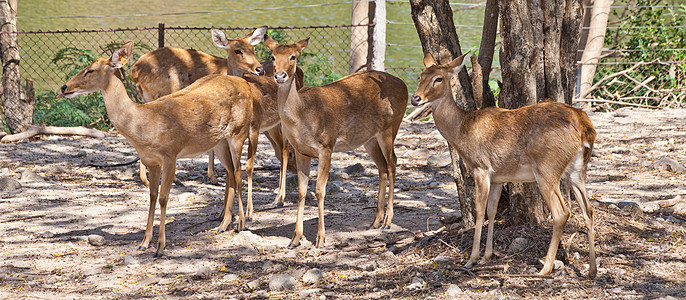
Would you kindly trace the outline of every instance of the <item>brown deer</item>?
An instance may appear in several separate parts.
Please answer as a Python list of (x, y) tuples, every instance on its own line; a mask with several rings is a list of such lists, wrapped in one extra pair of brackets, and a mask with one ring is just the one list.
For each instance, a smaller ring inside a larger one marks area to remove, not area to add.
[(590, 119), (583, 111), (561, 103), (545, 102), (512, 110), (490, 107), (474, 111), (466, 111), (459, 108), (455, 102), (450, 87), (450, 78), (462, 70), (467, 60), (465, 54), (444, 65), (438, 65), (431, 54), (427, 53), (423, 59), (426, 70), (422, 72), (417, 91), (410, 100), (415, 107), (430, 102), (436, 127), (451, 146), (456, 150), (475, 178), (475, 199), (476, 221), (472, 251), (465, 267), (470, 268), (478, 260), (482, 225), (486, 209), (488, 214), (488, 229), (485, 253), (480, 263), (490, 259), (493, 253), (493, 233), (494, 219), (503, 184), (507, 182), (536, 182), (552, 215), (553, 228), (552, 237), (543, 267), (539, 275), (549, 274), (552, 270), (554, 260), (563, 230), (570, 213), (559, 187), (563, 175), (569, 179), (582, 211), (588, 231), (590, 264), (589, 276), (596, 276), (593, 209), (586, 194), (585, 181), (587, 166), (590, 159), (596, 133)]
[[(396, 159), (393, 144), (407, 106), (408, 98), (407, 88), (402, 80), (387, 73), (376, 71), (365, 71), (350, 75), (330, 84), (319, 87), (305, 87), (298, 91), (294, 79), (297, 60), (310, 39), (300, 41), (294, 44), (280, 45), (269, 37), (265, 37), (265, 44), (272, 52), (274, 64), (274, 79), (278, 85), (278, 104), (284, 138), (294, 148), (298, 178), (298, 190), (299, 198), (294, 236), (289, 244), (291, 248), (298, 246), (303, 233), (303, 217), (306, 191), (308, 182), (311, 158), (318, 158), (316, 190), (319, 212), (316, 246), (321, 247), (325, 243), (324, 207), (325, 189), (329, 173), (332, 152), (350, 151), (363, 145), (378, 167), (379, 175), (379, 183), (376, 214), (372, 226), (377, 228), (383, 225), (386, 229), (392, 225), (393, 211), (394, 185), (396, 169)], [(387, 183), (390, 188), (384, 218), (384, 208)], [(283, 161), (287, 160), (288, 149), (284, 147), (281, 152)], [(285, 171), (282, 163), (281, 185), (285, 184), (284, 175)]]
[[(137, 104), (130, 99), (123, 84), (116, 74), (132, 55), (133, 42), (129, 42), (114, 52), (111, 57), (98, 59), (76, 75), (61, 87), (62, 92), (59, 96), (72, 97), (97, 91), (102, 92), (109, 118), (117, 130), (131, 143), (138, 153), (141, 161), (150, 171), (150, 203), (144, 239), (138, 248), (143, 249), (148, 247), (151, 240), (156, 201), (160, 203), (160, 223), (158, 244), (155, 257), (162, 256), (166, 241), (165, 230), (166, 208), (178, 158), (195, 156), (214, 148), (223, 164), (227, 167), (227, 182), (224, 211), (233, 206), (233, 197), (238, 194), (239, 212), (238, 230), (242, 230), (245, 225), (241, 193), (241, 172), (240, 157), (244, 141), (249, 138), (247, 169), (251, 170), (253, 166), (261, 115), (253, 113), (253, 107), (261, 105), (262, 95), (242, 78), (226, 75), (209, 75), (204, 77), (182, 90), (149, 103)], [(219, 229), (224, 231), (232, 221), (233, 213), (226, 213)], [(161, 189), (158, 196), (161, 176)]]
[[(280, 153), (283, 141), (279, 124), (278, 107), (276, 100), (276, 85), (271, 78), (273, 74), (273, 67), (271, 62), (260, 65), (255, 55), (254, 46), (262, 40), (267, 29), (264, 25), (243, 38), (227, 39), (225, 34), (221, 30), (211, 29), (212, 39), (216, 45), (226, 50), (227, 58), (222, 58), (199, 51), (167, 47), (161, 48), (146, 54), (141, 57), (132, 68), (132, 77), (145, 101), (149, 102), (184, 88), (204, 76), (211, 74), (227, 74), (237, 76), (246, 76), (247, 80), (261, 90), (265, 98), (262, 106), (263, 110), (260, 131), (264, 133), (274, 148), (277, 158), (281, 159)], [(211, 182), (217, 182), (214, 170), (213, 152), (209, 151), (208, 176)], [(250, 183), (246, 214), (248, 220), (252, 219), (253, 207)], [(283, 190), (279, 190), (275, 200), (275, 205), (282, 205), (285, 197), (285, 185)], [(298, 88), (303, 86), (303, 70), (297, 69), (297, 76)], [(145, 166), (141, 164), (140, 175), (141, 181), (147, 185)], [(295, 166), (291, 165), (289, 169), (295, 172)], [(265, 75), (265, 71), (267, 76), (251, 76), (254, 75)], [(223, 210), (219, 218), (223, 217)]]

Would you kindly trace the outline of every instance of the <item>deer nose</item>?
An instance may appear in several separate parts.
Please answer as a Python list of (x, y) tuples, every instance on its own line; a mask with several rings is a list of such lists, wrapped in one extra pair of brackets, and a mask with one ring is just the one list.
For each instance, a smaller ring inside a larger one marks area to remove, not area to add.
[(61, 92), (63, 93), (67, 91), (66, 90), (68, 87), (65, 85), (64, 84), (61, 88)]
[(287, 79), (288, 75), (283, 71), (279, 71), (274, 74), (274, 78), (277, 83), (284, 83)]
[(265, 73), (264, 69), (262, 67), (259, 67), (255, 68), (255, 73), (260, 76), (264, 75)]
[(418, 106), (421, 100), (421, 97), (417, 95), (413, 95), (411, 98), (411, 102), (414, 106)]

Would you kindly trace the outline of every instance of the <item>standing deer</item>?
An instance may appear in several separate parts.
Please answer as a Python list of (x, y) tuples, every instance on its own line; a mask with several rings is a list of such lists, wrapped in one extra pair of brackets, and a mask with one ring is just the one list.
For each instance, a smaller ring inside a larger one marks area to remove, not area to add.
[[(362, 145), (378, 167), (379, 175), (379, 183), (376, 214), (372, 226), (389, 228), (392, 223), (396, 159), (393, 144), (407, 106), (408, 98), (407, 88), (402, 80), (384, 72), (370, 71), (355, 73), (330, 84), (318, 87), (306, 87), (297, 91), (294, 76), (298, 58), (308, 43), (308, 39), (300, 41), (294, 44), (280, 45), (269, 37), (265, 37), (265, 44), (272, 52), (274, 64), (274, 79), (278, 85), (278, 104), (283, 133), (286, 141), (292, 145), (295, 153), (298, 178), (298, 190), (299, 198), (294, 236), (289, 244), (290, 248), (298, 246), (303, 233), (303, 215), (311, 158), (317, 158), (319, 163), (317, 174), (316, 191), (319, 213), (316, 246), (321, 248), (325, 241), (324, 208), (325, 189), (329, 173), (332, 152), (352, 151)], [(390, 188), (384, 217), (385, 194), (387, 183)], [(282, 161), (287, 161), (288, 148), (283, 147), (282, 152)], [(285, 166), (283, 163), (280, 184), (284, 185)]]
[[(129, 98), (122, 82), (116, 75), (132, 54), (134, 43), (130, 41), (113, 53), (111, 57), (98, 59), (76, 75), (61, 87), (62, 92), (59, 96), (72, 97), (97, 91), (102, 92), (109, 118), (115, 127), (135, 148), (142, 163), (150, 169), (150, 201), (145, 236), (139, 248), (144, 249), (148, 247), (151, 240), (156, 201), (160, 203), (160, 223), (158, 244), (155, 257), (162, 256), (166, 241), (165, 230), (166, 208), (178, 158), (195, 156), (214, 148), (223, 165), (227, 167), (227, 186), (225, 190), (225, 210), (233, 205), (233, 197), (238, 194), (239, 212), (238, 230), (242, 230), (245, 225), (241, 192), (241, 172), (240, 157), (244, 141), (249, 138), (247, 169), (252, 170), (261, 115), (253, 113), (253, 107), (261, 104), (262, 95), (242, 78), (226, 75), (210, 75), (203, 77), (184, 89), (149, 103), (137, 104)], [(225, 230), (232, 221), (233, 213), (227, 213), (224, 217), (219, 231)], [(161, 176), (161, 190), (158, 196)]]
[[(273, 74), (273, 67), (271, 62), (260, 64), (256, 58), (254, 46), (262, 40), (267, 29), (264, 25), (243, 38), (227, 39), (225, 34), (220, 30), (212, 29), (211, 34), (215, 45), (226, 50), (227, 55), (226, 59), (195, 50), (189, 50), (170, 47), (164, 47), (143, 55), (132, 68), (132, 77), (145, 101), (149, 102), (184, 88), (204, 76), (211, 74), (227, 74), (237, 76), (244, 76), (256, 88), (260, 89), (264, 95), (262, 118), (260, 129), (268, 139), (274, 148), (277, 158), (281, 159), (280, 153), (283, 142), (279, 123), (278, 106), (276, 100), (276, 85), (271, 78)], [(251, 188), (252, 182), (248, 182), (249, 188), (246, 216), (249, 221), (252, 217), (253, 207)], [(214, 164), (213, 153), (211, 150), (208, 166), (208, 176), (212, 182), (217, 182), (214, 172)], [(282, 206), (285, 195), (285, 185), (277, 194), (274, 204)], [(303, 70), (297, 69), (297, 76), (298, 89), (303, 86)], [(147, 185), (147, 180), (144, 165), (141, 164), (140, 175), (141, 181)], [(294, 172), (295, 166), (289, 166)], [(225, 214), (222, 210), (220, 218)]]
[(596, 133), (590, 119), (583, 111), (561, 103), (545, 102), (512, 110), (490, 107), (474, 111), (465, 111), (458, 107), (454, 100), (450, 86), (450, 78), (462, 70), (467, 60), (465, 54), (444, 65), (437, 65), (432, 55), (428, 52), (424, 58), (425, 71), (421, 75), (417, 91), (410, 100), (416, 106), (431, 103), (435, 124), (440, 133), (457, 152), (475, 178), (475, 201), (476, 221), (472, 251), (465, 268), (472, 267), (478, 258), (482, 226), (486, 209), (488, 214), (488, 229), (485, 253), (480, 264), (493, 257), (493, 232), (494, 220), (503, 184), (507, 182), (536, 182), (552, 215), (553, 227), (552, 237), (542, 270), (538, 274), (545, 275), (551, 272), (562, 232), (570, 213), (559, 188), (560, 181), (563, 176), (568, 177), (582, 211), (588, 231), (590, 264), (589, 276), (596, 276), (593, 209), (586, 194), (585, 181), (587, 166), (590, 159)]

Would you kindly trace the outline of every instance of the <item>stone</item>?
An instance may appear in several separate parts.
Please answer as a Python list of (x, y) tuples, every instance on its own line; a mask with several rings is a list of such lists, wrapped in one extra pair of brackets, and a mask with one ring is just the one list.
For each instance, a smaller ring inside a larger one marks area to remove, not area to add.
[[(317, 288), (313, 289), (309, 289), (305, 290), (299, 292), (299, 296), (302, 300), (302, 298), (306, 298), (312, 295), (314, 295), (323, 291), (323, 289)], [(327, 297), (323, 295), (321, 296), (324, 296), (324, 299)]]
[(17, 181), (8, 177), (1, 177), (0, 180), (0, 192), (8, 192), (20, 189), (22, 188), (22, 184)]
[(433, 261), (439, 266), (447, 266), (453, 263), (454, 260), (455, 259), (449, 256), (440, 255), (436, 257), (435, 257)]
[(343, 183), (340, 181), (336, 180), (331, 182), (326, 185), (326, 190), (327, 194), (334, 194), (342, 192), (344, 192), (344, 190), (342, 187)]
[(356, 164), (348, 166), (344, 168), (344, 172), (350, 175), (353, 175), (363, 173), (365, 172), (365, 170), (364, 166), (360, 163), (356, 163)]
[(418, 160), (427, 160), (431, 154), (429, 150), (425, 148), (420, 148), (408, 152), (404, 155), (407, 157)]
[(82, 157), (82, 158), (87, 156), (87, 155), (86, 151), (82, 150), (79, 150), (75, 156), (78, 157)]
[(413, 277), (411, 281), (411, 284), (407, 286), (407, 289), (410, 290), (419, 290), (424, 288), (426, 284), (425, 280), (423, 278), (417, 277)]
[(186, 192), (179, 195), (178, 196), (178, 201), (180, 202), (184, 202), (191, 201), (195, 200), (196, 195), (195, 194), (190, 192)]
[(303, 275), (302, 280), (303, 282), (308, 283), (315, 283), (320, 281), (324, 279), (325, 274), (321, 270), (317, 268), (314, 268), (309, 270)]
[(459, 222), (462, 218), (462, 213), (460, 212), (454, 212), (450, 213), (445, 213), (440, 216), (440, 222), (446, 225), (455, 223)]
[(227, 274), (229, 275), (225, 275), (223, 278), (224, 281), (229, 281), (229, 282), (238, 280), (239, 278), (240, 277), (236, 274)]
[(124, 256), (123, 261), (122, 259), (122, 264), (128, 266), (139, 265), (139, 261), (135, 258), (131, 256)]
[(88, 237), (88, 241), (91, 245), (96, 246), (102, 246), (106, 244), (106, 241), (104, 237), (99, 235), (89, 235)]
[(288, 274), (276, 274), (271, 277), (268, 284), (271, 291), (285, 291), (292, 290), (296, 287), (296, 282), (295, 278)]
[(667, 171), (675, 173), (686, 173), (686, 167), (683, 166), (674, 160), (667, 157), (662, 157), (652, 164), (651, 167), (656, 170), (661, 171)]
[(525, 238), (521, 237), (519, 237), (514, 239), (508, 247), (508, 250), (512, 253), (518, 253), (523, 251), (527, 249), (529, 245), (529, 240)]
[(251, 281), (247, 283), (247, 286), (249, 290), (255, 290), (259, 288), (261, 286), (262, 282), (261, 280), (257, 279), (252, 281)]
[(679, 224), (677, 223), (681, 222), (676, 218), (673, 216), (668, 216), (666, 220), (667, 222)]
[(211, 270), (210, 268), (206, 266), (203, 266), (199, 268), (195, 276), (201, 279), (207, 279), (211, 277)]
[(630, 203), (620, 202), (619, 204), (621, 208), (621, 210), (620, 211), (626, 215), (629, 215), (635, 218), (644, 216), (644, 212), (643, 211), (638, 204), (631, 202)]
[(46, 180), (40, 176), (29, 170), (25, 170), (22, 174), (20, 181), (25, 182), (42, 182)]
[(563, 268), (566, 265), (563, 262), (559, 260), (555, 260), (553, 265), (553, 269), (556, 270)]
[(645, 202), (647, 203), (643, 203), (639, 204), (639, 206), (643, 212), (648, 213), (652, 213), (660, 209), (660, 207), (658, 203), (652, 202)]
[(172, 283), (173, 283), (174, 279), (172, 278), (164, 278), (158, 281), (157, 285), (168, 285)]
[(455, 297), (459, 296), (463, 294), (463, 292), (460, 287), (454, 284), (450, 284), (447, 289), (446, 291), (446, 295), (449, 297)]
[(443, 167), (447, 166), (451, 164), (451, 158), (450, 153), (446, 151), (446, 152), (441, 153), (432, 155), (427, 159), (427, 164), (428, 166), (437, 167)]
[(686, 215), (686, 202), (680, 202), (682, 203), (678, 203), (672, 207), (673, 211), (673, 213), (682, 215)]
[(40, 236), (43, 238), (50, 238), (54, 237), (55, 234), (53, 232), (49, 231), (47, 231), (43, 232)]

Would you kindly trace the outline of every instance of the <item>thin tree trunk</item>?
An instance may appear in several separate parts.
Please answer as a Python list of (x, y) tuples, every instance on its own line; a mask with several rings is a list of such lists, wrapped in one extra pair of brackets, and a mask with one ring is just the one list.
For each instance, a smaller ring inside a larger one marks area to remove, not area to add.
[(597, 63), (599, 59), (604, 42), (608, 17), (610, 12), (610, 6), (613, 2), (613, 0), (596, 0), (593, 7), (589, 28), (588, 37), (581, 60), (580, 89), (580, 98), (585, 98), (589, 92), (592, 85)]
[(479, 50), (478, 64), (481, 66), (482, 74), (482, 100), (478, 108), (493, 106), (495, 106), (495, 98), (489, 86), (489, 80), (493, 59), (498, 23), (499, 11), (498, 0), (487, 0), (486, 5), (484, 19), (484, 23), (482, 31), (482, 37)]
[[(447, 0), (410, 0), (412, 17), (425, 53), (429, 52), (436, 58), (439, 64), (444, 64), (448, 62), (462, 54), (458, 38), (453, 21), (452, 11)], [(468, 171), (454, 149), (450, 148), (453, 171), (453, 177), (456, 183), (463, 219), (463, 224), (468, 227), (474, 225), (474, 179)], [(458, 79), (451, 80), (456, 101), (461, 108), (468, 110), (476, 109), (470, 80), (466, 70), (462, 70), (458, 75)]]
[(578, 68), (577, 61), (577, 56), (580, 43), (583, 21), (583, 0), (567, 0), (562, 23), (561, 44), (561, 76), (564, 102), (571, 105), (574, 96), (577, 79), (577, 72)]
[(2, 76), (3, 96), (2, 100), (7, 124), (12, 133), (20, 132), (26, 129), (32, 123), (33, 107), (33, 103), (28, 102), (22, 92), (19, 69), (20, 56), (18, 51), (16, 19), (17, 7), (17, 0), (0, 0), (0, 33), (0, 57), (2, 62), (3, 72)]

